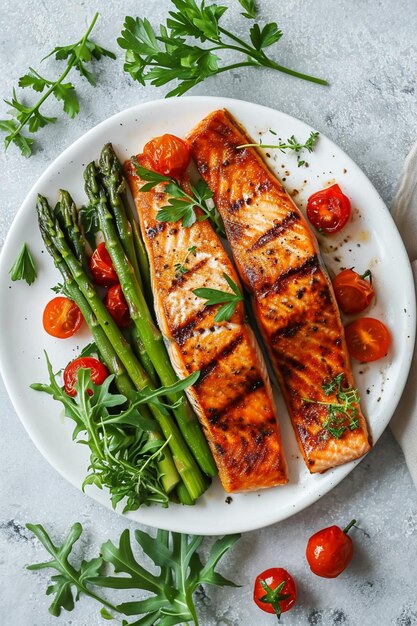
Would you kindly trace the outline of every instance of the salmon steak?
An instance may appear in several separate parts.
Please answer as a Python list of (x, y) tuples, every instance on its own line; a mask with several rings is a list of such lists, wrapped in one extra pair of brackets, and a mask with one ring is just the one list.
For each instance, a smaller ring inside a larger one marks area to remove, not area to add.
[[(208, 287), (230, 292), (224, 273), (238, 284), (239, 280), (232, 264), (208, 220), (195, 222), (191, 227), (183, 227), (180, 222), (162, 222), (156, 218), (158, 211), (167, 206), (169, 197), (164, 191), (166, 184), (162, 183), (145, 193), (139, 190), (145, 182), (139, 178), (133, 163), (129, 161), (124, 166), (136, 205), (142, 233), (149, 259), (157, 320), (166, 342), (171, 360), (178, 376), (182, 378), (198, 370), (200, 375), (196, 383), (187, 389), (188, 396), (198, 416), (215, 459), (222, 485), (227, 492), (254, 490), (287, 483), (287, 468), (283, 452), (276, 410), (264, 360), (252, 330), (246, 320), (243, 303), (239, 301), (229, 321), (215, 322), (215, 317), (220, 305), (206, 306), (205, 300), (192, 293), (197, 288)], [(151, 169), (145, 157), (139, 154), (137, 162), (144, 167)], [(179, 265), (184, 268), (178, 273)]]
[[(253, 142), (232, 116), (226, 110), (218, 110), (208, 116), (193, 129), (188, 138), (198, 170), (214, 194), (213, 199), (222, 218), (240, 277), (253, 299), (254, 314), (269, 352), (273, 367), (284, 396), (302, 455), (311, 473), (321, 472), (363, 456), (371, 447), (365, 418), (359, 406), (345, 340), (344, 330), (330, 280), (320, 257), (318, 243), (305, 218), (254, 147), (238, 147)], [(347, 411), (346, 397), (351, 402)]]

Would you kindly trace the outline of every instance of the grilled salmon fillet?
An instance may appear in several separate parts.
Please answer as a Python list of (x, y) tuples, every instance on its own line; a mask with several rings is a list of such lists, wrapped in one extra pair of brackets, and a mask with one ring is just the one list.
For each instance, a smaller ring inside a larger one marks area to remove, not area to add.
[(345, 341), (344, 330), (330, 281), (320, 259), (317, 241), (302, 214), (254, 148), (237, 148), (252, 141), (227, 111), (219, 110), (206, 117), (190, 134), (188, 138), (199, 171), (214, 194), (214, 201), (224, 221), (227, 235), (241, 279), (253, 297), (254, 312), (270, 354), (271, 360), (286, 401), (299, 446), (310, 472), (320, 472), (360, 457), (370, 449), (367, 425), (359, 406), (352, 427), (335, 436), (331, 431), (348, 422), (339, 411), (329, 422), (329, 407), (316, 402), (340, 403), (335, 392), (327, 395), (322, 387), (342, 374), (344, 387), (355, 387)]
[[(142, 183), (132, 163), (127, 161), (125, 168), (138, 212), (142, 233), (150, 261), (155, 307), (158, 323), (167, 343), (170, 357), (178, 376), (182, 378), (197, 370), (201, 372), (198, 382), (186, 391), (198, 415), (216, 462), (223, 487), (228, 492), (252, 490), (283, 484), (288, 480), (274, 401), (264, 361), (252, 331), (246, 321), (243, 304), (239, 302), (229, 322), (218, 323), (213, 320), (220, 305), (205, 307), (205, 300), (194, 295), (193, 290), (199, 287), (208, 287), (231, 291), (223, 275), (227, 274), (238, 284), (239, 279), (215, 232), (208, 221), (198, 221), (189, 228), (182, 227), (181, 222), (171, 223), (157, 221), (156, 213), (167, 204), (168, 197), (162, 184), (147, 192), (139, 192)], [(177, 263), (183, 264), (187, 272), (175, 275)], [(137, 158), (142, 167), (151, 168), (143, 155)], [(189, 252), (194, 245), (194, 253)]]

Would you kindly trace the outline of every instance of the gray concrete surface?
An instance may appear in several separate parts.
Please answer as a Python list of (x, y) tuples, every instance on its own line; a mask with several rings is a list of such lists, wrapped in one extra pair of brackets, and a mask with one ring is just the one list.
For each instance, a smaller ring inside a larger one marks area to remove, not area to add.
[[(414, 626), (417, 622), (417, 495), (398, 447), (388, 430), (366, 460), (326, 497), (286, 522), (244, 535), (221, 568), (225, 575), (241, 583), (241, 589), (208, 589), (208, 598), (198, 604), (202, 626), (273, 625), (275, 618), (262, 613), (251, 603), (252, 581), (257, 572), (271, 565), (283, 565), (293, 572), (299, 584), (299, 603), (280, 620), (284, 626)], [(338, 143), (365, 171), (387, 203), (391, 203), (404, 159), (417, 135), (416, 77), (417, 65), (417, 6), (415, 0), (332, 0), (278, 1), (259, 0), (262, 18), (278, 21), (285, 34), (275, 53), (283, 64), (328, 78), (332, 87), (325, 89), (264, 70), (241, 70), (206, 81), (191, 93), (231, 96), (273, 106), (308, 122)], [(94, 34), (98, 41), (118, 52), (118, 61), (99, 64), (99, 82), (95, 91), (75, 76), (83, 108), (74, 122), (60, 116), (59, 123), (38, 133), (41, 146), (33, 159), (23, 160), (13, 146), (6, 155), (0, 150), (0, 244), (4, 239), (12, 220), (27, 192), (47, 165), (67, 146), (98, 122), (131, 105), (163, 96), (166, 90), (136, 85), (122, 72), (122, 56), (115, 42), (125, 15), (147, 14), (158, 25), (168, 8), (168, 0), (92, 2), (45, 0), (3, 0), (0, 9), (0, 56), (1, 94), (6, 97), (30, 63), (39, 68), (38, 61), (55, 45), (77, 40), (97, 8), (102, 15)], [(103, 623), (93, 602), (84, 597), (73, 613), (64, 613), (58, 620), (47, 613), (48, 601), (44, 593), (49, 572), (27, 573), (25, 565), (45, 557), (43, 552), (23, 526), (27, 521), (42, 522), (58, 541), (75, 520), (81, 520), (86, 530), (85, 547), (96, 546), (108, 538), (115, 540), (128, 523), (67, 484), (40, 456), (19, 421), (0, 382), (0, 625), (5, 626), (92, 626)], [(347, 522), (355, 515), (362, 530), (352, 532), (357, 551), (349, 570), (338, 579), (329, 581), (309, 575), (303, 556), (308, 535), (324, 525)], [(237, 20), (237, 1), (226, 1), (232, 7), (230, 20), (243, 29), (245, 22)], [(60, 107), (50, 106), (51, 114)]]

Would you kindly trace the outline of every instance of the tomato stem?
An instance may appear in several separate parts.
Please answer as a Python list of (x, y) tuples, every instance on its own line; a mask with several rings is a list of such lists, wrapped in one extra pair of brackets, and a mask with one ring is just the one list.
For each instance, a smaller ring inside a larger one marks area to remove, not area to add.
[(360, 278), (364, 279), (369, 278), (369, 281), (372, 285), (372, 273), (370, 269), (368, 269), (363, 273), (365, 274), (360, 275)]
[(352, 527), (353, 526), (356, 524), (356, 519), (353, 519), (343, 530), (343, 531), (346, 535)]

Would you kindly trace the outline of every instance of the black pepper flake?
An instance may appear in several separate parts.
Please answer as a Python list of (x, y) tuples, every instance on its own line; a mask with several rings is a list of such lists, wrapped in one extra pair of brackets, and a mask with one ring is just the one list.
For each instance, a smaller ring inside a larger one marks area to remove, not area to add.
[(227, 504), (231, 504), (233, 502), (233, 498), (231, 496), (227, 496), (229, 497), (226, 497), (225, 501)]

